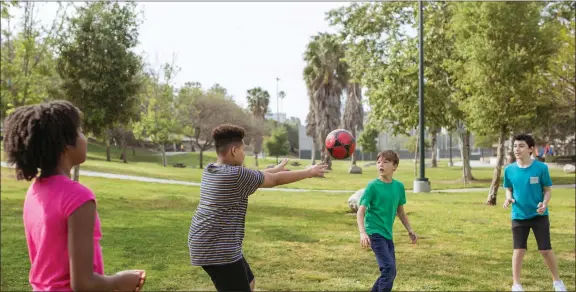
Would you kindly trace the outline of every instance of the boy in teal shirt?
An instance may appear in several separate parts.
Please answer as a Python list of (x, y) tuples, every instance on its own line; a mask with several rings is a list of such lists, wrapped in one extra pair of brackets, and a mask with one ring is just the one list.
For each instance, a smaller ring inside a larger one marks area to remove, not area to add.
[(550, 243), (550, 225), (548, 217), (548, 203), (551, 198), (551, 189), (552, 183), (547, 164), (531, 159), (531, 155), (534, 150), (535, 140), (529, 135), (523, 134), (514, 137), (514, 153), (517, 161), (507, 166), (504, 172), (504, 188), (506, 188), (506, 199), (502, 207), (506, 208), (512, 203), (511, 219), (512, 219), (513, 250), (512, 264), (513, 282), (512, 291), (524, 291), (520, 281), (520, 277), (523, 258), (527, 248), (527, 241), (531, 228), (534, 233), (538, 248), (553, 277), (553, 286), (555, 291), (566, 291), (566, 287), (559, 277), (557, 263)]
[(397, 214), (408, 232), (413, 244), (416, 243), (417, 237), (411, 227), (403, 207), (406, 202), (406, 198), (404, 185), (400, 182), (393, 179), (393, 174), (399, 163), (398, 155), (394, 152), (389, 150), (378, 154), (377, 159), (377, 168), (379, 173), (379, 177), (368, 184), (359, 203), (359, 208), (357, 214), (357, 221), (360, 233), (361, 247), (370, 247), (375, 254), (381, 275), (374, 284), (371, 291), (391, 291), (396, 274), (396, 265), (393, 238), (393, 224)]

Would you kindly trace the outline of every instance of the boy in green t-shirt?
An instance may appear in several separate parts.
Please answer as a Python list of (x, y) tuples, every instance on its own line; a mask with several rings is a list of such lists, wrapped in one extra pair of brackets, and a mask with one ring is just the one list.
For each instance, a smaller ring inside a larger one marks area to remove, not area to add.
[(404, 185), (400, 182), (393, 179), (393, 174), (397, 168), (399, 163), (398, 155), (394, 151), (388, 150), (378, 154), (377, 159), (377, 168), (379, 173), (379, 177), (368, 184), (360, 201), (357, 216), (357, 221), (360, 233), (361, 247), (370, 247), (375, 255), (381, 274), (374, 284), (371, 291), (391, 291), (396, 274), (396, 267), (392, 227), (397, 214), (408, 232), (412, 243), (416, 244), (417, 236), (411, 227), (403, 207), (406, 202), (406, 198)]

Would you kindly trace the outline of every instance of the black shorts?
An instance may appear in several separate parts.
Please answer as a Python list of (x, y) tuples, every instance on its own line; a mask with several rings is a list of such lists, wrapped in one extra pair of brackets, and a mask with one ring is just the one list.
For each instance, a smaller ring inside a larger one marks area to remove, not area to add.
[(251, 292), (250, 284), (253, 280), (254, 276), (247, 261), (242, 257), (241, 259), (235, 262), (227, 264), (219, 265), (201, 266), (207, 272), (216, 288), (218, 292), (225, 291), (242, 291)]
[(531, 219), (521, 220), (512, 220), (512, 224), (513, 244), (514, 249), (527, 249), (527, 242), (530, 231), (532, 229), (538, 246), (538, 250), (551, 250), (550, 229), (550, 225), (548, 216), (537, 216)]

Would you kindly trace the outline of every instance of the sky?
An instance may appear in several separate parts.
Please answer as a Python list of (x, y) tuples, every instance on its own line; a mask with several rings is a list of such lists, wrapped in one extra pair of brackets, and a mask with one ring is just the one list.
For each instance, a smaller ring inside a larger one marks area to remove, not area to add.
[[(286, 98), (280, 102), (280, 112), (285, 112), (288, 117), (298, 117), (304, 123), (308, 109), (308, 98), (302, 73), (305, 66), (303, 54), (311, 36), (319, 32), (329, 32), (334, 31), (325, 19), (325, 13), (332, 9), (346, 5), (346, 2), (282, 2), (278, 3), (248, 2), (214, 2), (210, 3), (190, 2), (138, 2), (144, 16), (144, 20), (140, 27), (140, 44), (135, 50), (147, 56), (147, 61), (157, 68), (162, 63), (171, 62), (173, 57), (180, 71), (173, 81), (178, 88), (188, 81), (200, 82), (206, 89), (217, 82), (229, 91), (239, 105), (246, 107), (246, 91), (251, 88), (260, 86), (271, 94), (270, 107), (276, 113), (276, 104), (277, 79), (279, 77), (278, 88), (286, 93)], [(40, 5), (39, 16), (43, 22), (51, 23), (57, 7), (54, 2)]]

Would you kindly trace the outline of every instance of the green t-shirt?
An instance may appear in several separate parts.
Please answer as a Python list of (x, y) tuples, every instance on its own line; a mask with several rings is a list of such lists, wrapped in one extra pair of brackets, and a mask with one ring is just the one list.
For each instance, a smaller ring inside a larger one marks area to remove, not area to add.
[(385, 238), (392, 240), (392, 230), (396, 215), (398, 206), (404, 205), (406, 201), (405, 189), (402, 183), (394, 179), (389, 183), (385, 183), (379, 179), (375, 179), (368, 184), (361, 199), (359, 204), (366, 207), (365, 222), (366, 233), (371, 235), (375, 233), (379, 234)]

